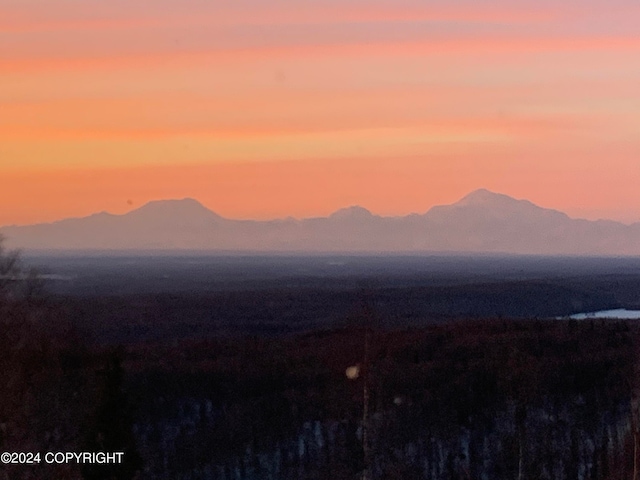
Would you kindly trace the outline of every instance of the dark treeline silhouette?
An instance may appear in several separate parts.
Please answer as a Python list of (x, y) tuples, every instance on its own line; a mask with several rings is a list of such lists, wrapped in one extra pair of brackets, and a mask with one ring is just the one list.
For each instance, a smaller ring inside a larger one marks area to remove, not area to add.
[(639, 329), (633, 321), (601, 320), (552, 320), (556, 314), (638, 305), (635, 277), (553, 278), (420, 285), (368, 282), (364, 288), (334, 284), (330, 278), (300, 287), (283, 281), (261, 289), (74, 296), (44, 295), (38, 275), (27, 270), (16, 253), (0, 251), (0, 451), (124, 451), (126, 461), (120, 465), (0, 465), (0, 479), (254, 479), (496, 479), (605, 480), (633, 478), (637, 472), (639, 363), (636, 357)]
[[(517, 321), (497, 319), (392, 331), (373, 329), (370, 340), (370, 478), (419, 478), (442, 479), (491, 478), (607, 479), (631, 477), (633, 447), (630, 435), (630, 399), (637, 329), (621, 321)], [(251, 338), (187, 342), (162, 348), (138, 347), (129, 351), (130, 388), (138, 408), (135, 425), (149, 478), (358, 478), (364, 467), (362, 444), (362, 378), (350, 381), (345, 375), (345, 368), (362, 363), (364, 356), (364, 328), (355, 327), (277, 339)]]
[[(132, 479), (140, 465), (131, 436), (131, 423), (119, 413), (118, 409), (126, 409), (127, 399), (117, 396), (119, 387), (112, 371), (119, 360), (107, 351), (86, 348), (64, 311), (48, 299), (36, 274), (25, 267), (18, 253), (4, 250), (0, 239), (0, 452), (14, 453), (23, 452), (33, 453), (32, 464), (4, 463), (0, 465), (0, 479)], [(44, 455), (48, 452), (81, 452), (85, 451), (125, 451), (124, 464), (111, 467), (100, 466), (83, 472), (80, 465), (73, 463), (64, 464), (46, 463)], [(110, 430), (103, 427), (95, 419), (108, 423)], [(105, 418), (105, 409), (111, 409), (113, 414)], [(96, 438), (104, 439), (103, 444), (96, 444)]]

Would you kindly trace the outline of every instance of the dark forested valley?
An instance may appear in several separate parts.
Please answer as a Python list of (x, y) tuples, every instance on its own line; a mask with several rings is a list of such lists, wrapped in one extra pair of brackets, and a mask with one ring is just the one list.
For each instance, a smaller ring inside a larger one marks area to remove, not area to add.
[(123, 451), (123, 465), (2, 465), (4, 478), (169, 479), (558, 479), (577, 480), (633, 478), (637, 434), (638, 351), (640, 330), (634, 320), (562, 318), (574, 313), (619, 308), (636, 309), (640, 304), (640, 262), (617, 259), (466, 259), (436, 259), (355, 259), (344, 258), (203, 260), (149, 257), (144, 261), (119, 258), (32, 260), (43, 274), (4, 280), (0, 305), (3, 325), (1, 340), (0, 445), (1, 451)]

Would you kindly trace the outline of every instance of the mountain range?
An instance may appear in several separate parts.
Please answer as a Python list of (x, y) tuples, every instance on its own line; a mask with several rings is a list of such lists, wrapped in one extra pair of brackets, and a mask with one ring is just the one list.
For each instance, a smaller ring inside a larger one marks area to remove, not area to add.
[(81, 218), (66, 219), (51, 223), (22, 226), (8, 226), (0, 228), (8, 247), (30, 250), (179, 250), (277, 252), (420, 252), (495, 253), (547, 255), (640, 255), (640, 222), (629, 225), (607, 220), (592, 221), (572, 218), (559, 211), (539, 207), (528, 201), (480, 189), (469, 194), (454, 204), (432, 207), (427, 213), (392, 217), (378, 216), (359, 206), (344, 208), (326, 217), (299, 219), (290, 218), (264, 221), (226, 219), (192, 199), (152, 201), (122, 216), (104, 212)]

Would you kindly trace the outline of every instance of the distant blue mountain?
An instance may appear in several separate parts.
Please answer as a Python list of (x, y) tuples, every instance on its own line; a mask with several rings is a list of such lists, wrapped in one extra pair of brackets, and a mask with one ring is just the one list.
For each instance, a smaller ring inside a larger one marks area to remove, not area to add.
[(607, 220), (593, 221), (571, 218), (559, 211), (539, 207), (530, 202), (481, 189), (473, 192), (451, 205), (435, 206), (425, 213), (396, 217), (380, 217), (359, 206), (340, 209), (329, 216), (297, 220), (292, 218), (264, 221), (226, 219), (208, 209), (194, 199), (154, 201), (123, 215), (99, 213), (87, 217), (61, 220), (53, 223), (0, 228), (0, 233), (6, 237), (8, 246), (31, 250), (171, 250), (282, 252), (450, 252), (469, 253), (473, 252), (552, 255), (640, 255), (640, 223), (629, 225)]

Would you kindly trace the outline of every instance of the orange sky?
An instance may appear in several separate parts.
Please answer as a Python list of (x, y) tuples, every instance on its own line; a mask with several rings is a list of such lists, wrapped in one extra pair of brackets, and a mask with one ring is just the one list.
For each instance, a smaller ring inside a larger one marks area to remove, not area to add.
[(425, 212), (431, 205), (452, 202), (474, 189), (484, 187), (582, 217), (640, 221), (640, 37), (640, 6), (630, 0), (567, 2), (436, 0), (319, 0), (314, 2), (241, 0), (151, 0), (95, 2), (68, 0), (0, 0), (0, 225), (34, 223), (106, 210), (119, 214), (153, 199), (194, 197), (222, 216), (244, 218), (303, 217), (327, 214), (340, 207), (358, 204), (385, 215)]

